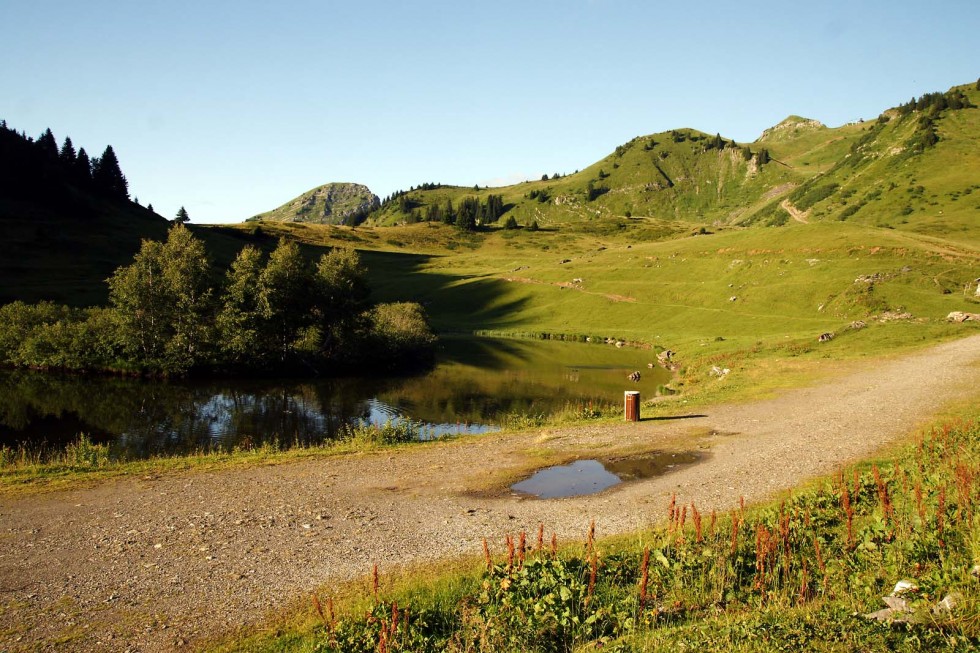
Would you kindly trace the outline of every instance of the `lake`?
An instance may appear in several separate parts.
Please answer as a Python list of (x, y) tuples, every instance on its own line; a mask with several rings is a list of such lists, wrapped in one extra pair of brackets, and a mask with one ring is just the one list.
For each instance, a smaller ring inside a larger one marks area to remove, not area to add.
[[(640, 390), (642, 399), (654, 397), (657, 386), (668, 382), (668, 373), (660, 368), (649, 369), (646, 364), (657, 360), (653, 351), (593, 344), (495, 338), (445, 337), (441, 342), (435, 366), (427, 373), (415, 376), (375, 376), (370, 369), (360, 378), (299, 379), (223, 379), (166, 381), (0, 370), (0, 445), (61, 447), (85, 432), (96, 442), (110, 443), (115, 451), (130, 458), (257, 445), (275, 439), (284, 444), (313, 444), (334, 438), (345, 425), (360, 422), (381, 423), (406, 419), (423, 423), (428, 435), (475, 434), (497, 429), (504, 419), (512, 415), (545, 416), (567, 408), (622, 403), (624, 390)], [(639, 383), (626, 379), (633, 370), (642, 374)]]

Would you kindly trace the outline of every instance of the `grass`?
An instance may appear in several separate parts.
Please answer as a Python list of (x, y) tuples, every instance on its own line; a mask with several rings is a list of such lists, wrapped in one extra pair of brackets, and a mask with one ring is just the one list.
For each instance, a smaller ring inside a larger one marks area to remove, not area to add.
[(94, 443), (86, 434), (80, 434), (76, 441), (63, 448), (49, 450), (25, 447), (0, 446), (0, 494), (12, 496), (77, 488), (116, 478), (191, 471), (202, 472), (286, 463), (316, 458), (402, 447), (449, 438), (435, 438), (422, 426), (411, 422), (349, 425), (341, 436), (334, 440), (317, 445), (297, 445), (273, 441), (243, 448), (202, 450), (189, 454), (130, 459), (115, 453), (109, 445)]
[[(742, 651), (797, 650), (830, 651), (941, 650), (972, 651), (980, 645), (980, 513), (980, 427), (974, 411), (971, 419), (950, 420), (923, 431), (890, 458), (862, 463), (763, 506), (738, 508), (726, 514), (704, 513), (671, 499), (663, 526), (623, 537), (596, 541), (593, 528), (583, 524), (583, 541), (555, 549), (543, 526), (537, 533), (508, 534), (502, 542), (487, 542), (483, 564), (469, 559), (433, 574), (412, 574), (392, 580), (366, 569), (366, 581), (329, 595), (322, 592), (270, 632), (245, 633), (213, 650), (280, 651), (654, 651), (667, 650)], [(903, 595), (906, 607), (876, 620), (861, 616), (880, 610), (898, 581), (908, 581), (913, 588)]]

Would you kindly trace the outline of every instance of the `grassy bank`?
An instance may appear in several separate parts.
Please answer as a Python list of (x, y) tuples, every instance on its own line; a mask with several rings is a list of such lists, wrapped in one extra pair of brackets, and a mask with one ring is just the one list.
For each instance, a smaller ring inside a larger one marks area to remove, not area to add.
[(129, 459), (114, 452), (110, 445), (95, 443), (84, 434), (63, 449), (52, 449), (0, 446), (0, 493), (8, 495), (69, 489), (118, 477), (153, 475), (193, 470), (208, 471), (262, 465), (278, 464), (306, 459), (410, 446), (436, 439), (420, 424), (409, 422), (379, 424), (349, 425), (338, 438), (318, 445), (297, 445), (286, 442), (274, 441), (244, 448), (203, 450), (183, 455), (164, 455), (141, 459)]
[[(695, 505), (672, 503), (664, 526), (619, 539), (596, 541), (587, 524), (583, 524), (583, 541), (559, 547), (546, 532), (508, 534), (503, 542), (488, 542), (484, 561), (390, 585), (369, 570), (359, 592), (347, 588), (337, 600), (323, 593), (296, 620), (279, 624), (275, 630), (219, 646), (215, 650), (286, 651), (641, 651), (755, 651), (772, 650), (861, 651), (976, 650), (980, 643), (980, 558), (980, 422), (953, 419), (917, 434), (913, 442), (888, 459), (861, 464), (762, 507), (737, 509), (727, 514), (701, 514)], [(886, 595), (894, 608), (873, 618), (865, 616), (886, 608)]]
[[(228, 449), (203, 449), (184, 454), (160, 455), (147, 458), (131, 458), (114, 450), (111, 445), (93, 442), (86, 434), (80, 434), (77, 440), (62, 448), (0, 446), (0, 494), (9, 496), (77, 488), (116, 478), (148, 476), (189, 471), (202, 472), (295, 462), (303, 460), (384, 450), (389, 451), (453, 440), (457, 435), (436, 435), (423, 423), (400, 421), (381, 424), (361, 423), (347, 426), (338, 437), (320, 444), (305, 444), (279, 440), (265, 441), (259, 444)], [(502, 418), (500, 427), (505, 432), (602, 420), (609, 421), (621, 419), (620, 406), (570, 403), (553, 414), (511, 414)]]

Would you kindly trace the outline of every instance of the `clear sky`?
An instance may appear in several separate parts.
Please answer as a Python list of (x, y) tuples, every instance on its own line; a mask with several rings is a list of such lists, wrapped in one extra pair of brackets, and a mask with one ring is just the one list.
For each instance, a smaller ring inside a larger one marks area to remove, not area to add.
[(169, 218), (184, 204), (194, 222), (236, 222), (277, 206), (320, 184), (339, 180), (364, 183), (380, 196), (424, 182), (495, 185), (586, 167), (635, 136), (688, 126), (746, 143), (791, 113), (813, 118), (832, 126), (870, 117), (913, 96), (976, 80), (980, 73), (980, 0), (804, 2), (609, 0), (354, 1), (4, 0), (0, 2), (0, 118), (35, 137), (49, 126), (60, 143), (66, 135), (94, 156), (112, 143), (134, 196)]

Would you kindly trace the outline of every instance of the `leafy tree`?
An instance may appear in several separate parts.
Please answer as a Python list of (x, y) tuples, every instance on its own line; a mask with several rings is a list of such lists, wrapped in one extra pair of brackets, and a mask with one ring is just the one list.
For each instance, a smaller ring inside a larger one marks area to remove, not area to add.
[(549, 179), (549, 177), (546, 173), (542, 175), (541, 180), (542, 181), (548, 181)]
[(173, 222), (180, 224), (187, 224), (190, 220), (189, 216), (184, 206), (181, 206), (176, 215)]
[(120, 168), (117, 158), (111, 145), (108, 145), (103, 154), (93, 165), (92, 178), (96, 188), (109, 196), (124, 199), (128, 199), (128, 183)]
[(253, 360), (257, 362), (265, 360), (267, 352), (258, 345), (262, 342), (264, 316), (262, 308), (260, 282), (262, 267), (262, 254), (260, 250), (249, 245), (241, 250), (226, 274), (226, 283), (217, 320), (217, 326), (221, 337), (220, 341), (223, 352), (233, 364), (243, 364)]
[(280, 363), (288, 362), (301, 347), (305, 329), (310, 323), (310, 315), (313, 299), (312, 287), (313, 277), (311, 267), (302, 255), (296, 242), (280, 239), (279, 243), (259, 277), (259, 304), (264, 323), (262, 349), (269, 350)]
[(321, 257), (316, 267), (314, 278), (315, 300), (315, 316), (319, 330), (321, 352), (329, 356), (336, 356), (340, 347), (359, 330), (359, 317), (366, 307), (369, 292), (366, 280), (366, 270), (361, 264), (359, 255), (351, 248), (336, 248)]
[(119, 320), (119, 334), (124, 351), (140, 366), (170, 373), (183, 373), (200, 363), (208, 353), (212, 290), (209, 284), (209, 264), (203, 244), (182, 225), (177, 224), (171, 229), (166, 242), (145, 240), (131, 265), (118, 268), (109, 280), (110, 300)]

